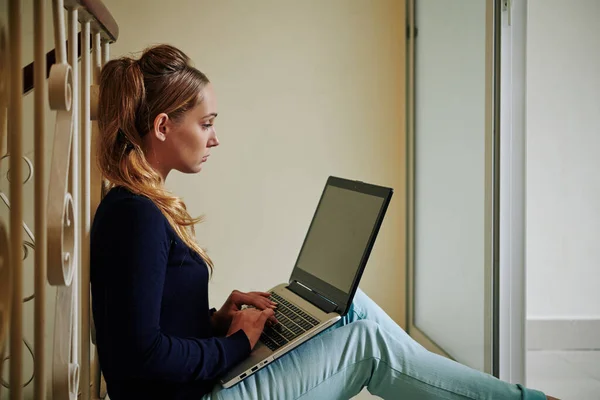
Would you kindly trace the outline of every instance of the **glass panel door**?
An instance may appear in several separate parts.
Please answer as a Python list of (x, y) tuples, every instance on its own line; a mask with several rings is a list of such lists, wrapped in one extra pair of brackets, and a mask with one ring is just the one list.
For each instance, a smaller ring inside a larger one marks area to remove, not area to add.
[(409, 333), (417, 340), (431, 350), (483, 371), (497, 374), (497, 302), (497, 298), (498, 210), (498, 149), (496, 101), (497, 22), (499, 2), (478, 0), (411, 0), (408, 8), (409, 22), (409, 130)]

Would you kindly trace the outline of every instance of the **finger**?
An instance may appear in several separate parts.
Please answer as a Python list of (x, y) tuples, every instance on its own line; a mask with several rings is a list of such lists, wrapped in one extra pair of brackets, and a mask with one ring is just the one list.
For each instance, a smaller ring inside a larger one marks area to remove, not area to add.
[(277, 307), (277, 303), (275, 303), (266, 299), (263, 299), (262, 302), (264, 305), (263, 309), (266, 308), (276, 309)]
[(278, 303), (272, 300), (271, 297), (271, 293), (263, 292), (254, 292), (262, 298), (266, 300), (271, 306), (277, 306)]
[(270, 298), (271, 294), (272, 293), (267, 292), (253, 291), (255, 292), (251, 292), (248, 294), (252, 294), (267, 298)]
[(266, 292), (250, 292), (246, 294), (246, 295), (258, 301), (265, 301), (269, 303), (271, 305), (276, 305), (276, 303), (271, 300), (270, 297), (271, 294)]
[(271, 298), (271, 293), (267, 292), (251, 292), (259, 296), (267, 301), (273, 306), (277, 306), (277, 302), (273, 301)]
[(260, 318), (262, 323), (264, 324), (267, 320), (268, 319), (275, 318), (274, 315), (274, 311), (271, 309), (267, 308), (261, 312)]
[(265, 309), (271, 309), (275, 310), (276, 308), (276, 306), (271, 304), (271, 303), (264, 301), (259, 301), (255, 307), (261, 311)]
[(275, 308), (276, 304), (265, 298), (261, 296), (253, 295), (249, 294), (245, 296), (243, 300), (244, 304), (252, 305), (257, 308), (261, 309), (271, 308)]

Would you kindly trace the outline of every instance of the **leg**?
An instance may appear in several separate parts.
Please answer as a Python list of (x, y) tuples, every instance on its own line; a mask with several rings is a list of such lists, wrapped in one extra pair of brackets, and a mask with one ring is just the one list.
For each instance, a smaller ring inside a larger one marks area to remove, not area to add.
[[(537, 399), (546, 399), (542, 393), (525, 389), (505, 382), (428, 352), (415, 342), (365, 295), (361, 293), (356, 298), (356, 303), (351, 312), (336, 328), (319, 335), (229, 390), (218, 387), (205, 398), (222, 399), (349, 399), (366, 386), (371, 393), (386, 399), (420, 399), (424, 400), (445, 399), (492, 399), (496, 400)], [(356, 320), (362, 317), (369, 319)]]
[(394, 321), (370, 298), (359, 288), (358, 288), (352, 303), (348, 312), (339, 322), (330, 329), (334, 329), (360, 320), (369, 320), (378, 324), (381, 328), (398, 337), (405, 337), (409, 338), (405, 331)]

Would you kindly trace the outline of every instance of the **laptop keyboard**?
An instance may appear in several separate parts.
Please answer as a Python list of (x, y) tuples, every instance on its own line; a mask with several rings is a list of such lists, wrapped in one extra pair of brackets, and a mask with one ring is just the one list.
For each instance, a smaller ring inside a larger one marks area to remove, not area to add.
[(271, 300), (275, 301), (278, 305), (275, 311), (275, 316), (280, 324), (265, 327), (260, 339), (268, 347), (272, 350), (278, 349), (310, 329), (319, 324), (319, 321), (296, 306), (275, 293), (271, 293)]

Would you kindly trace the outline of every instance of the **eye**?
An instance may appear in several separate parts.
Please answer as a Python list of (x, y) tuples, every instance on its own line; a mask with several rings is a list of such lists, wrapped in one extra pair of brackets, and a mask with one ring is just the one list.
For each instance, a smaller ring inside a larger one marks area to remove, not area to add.
[(205, 130), (211, 129), (210, 128), (214, 125), (211, 123), (207, 123), (209, 124), (202, 124), (202, 128)]

